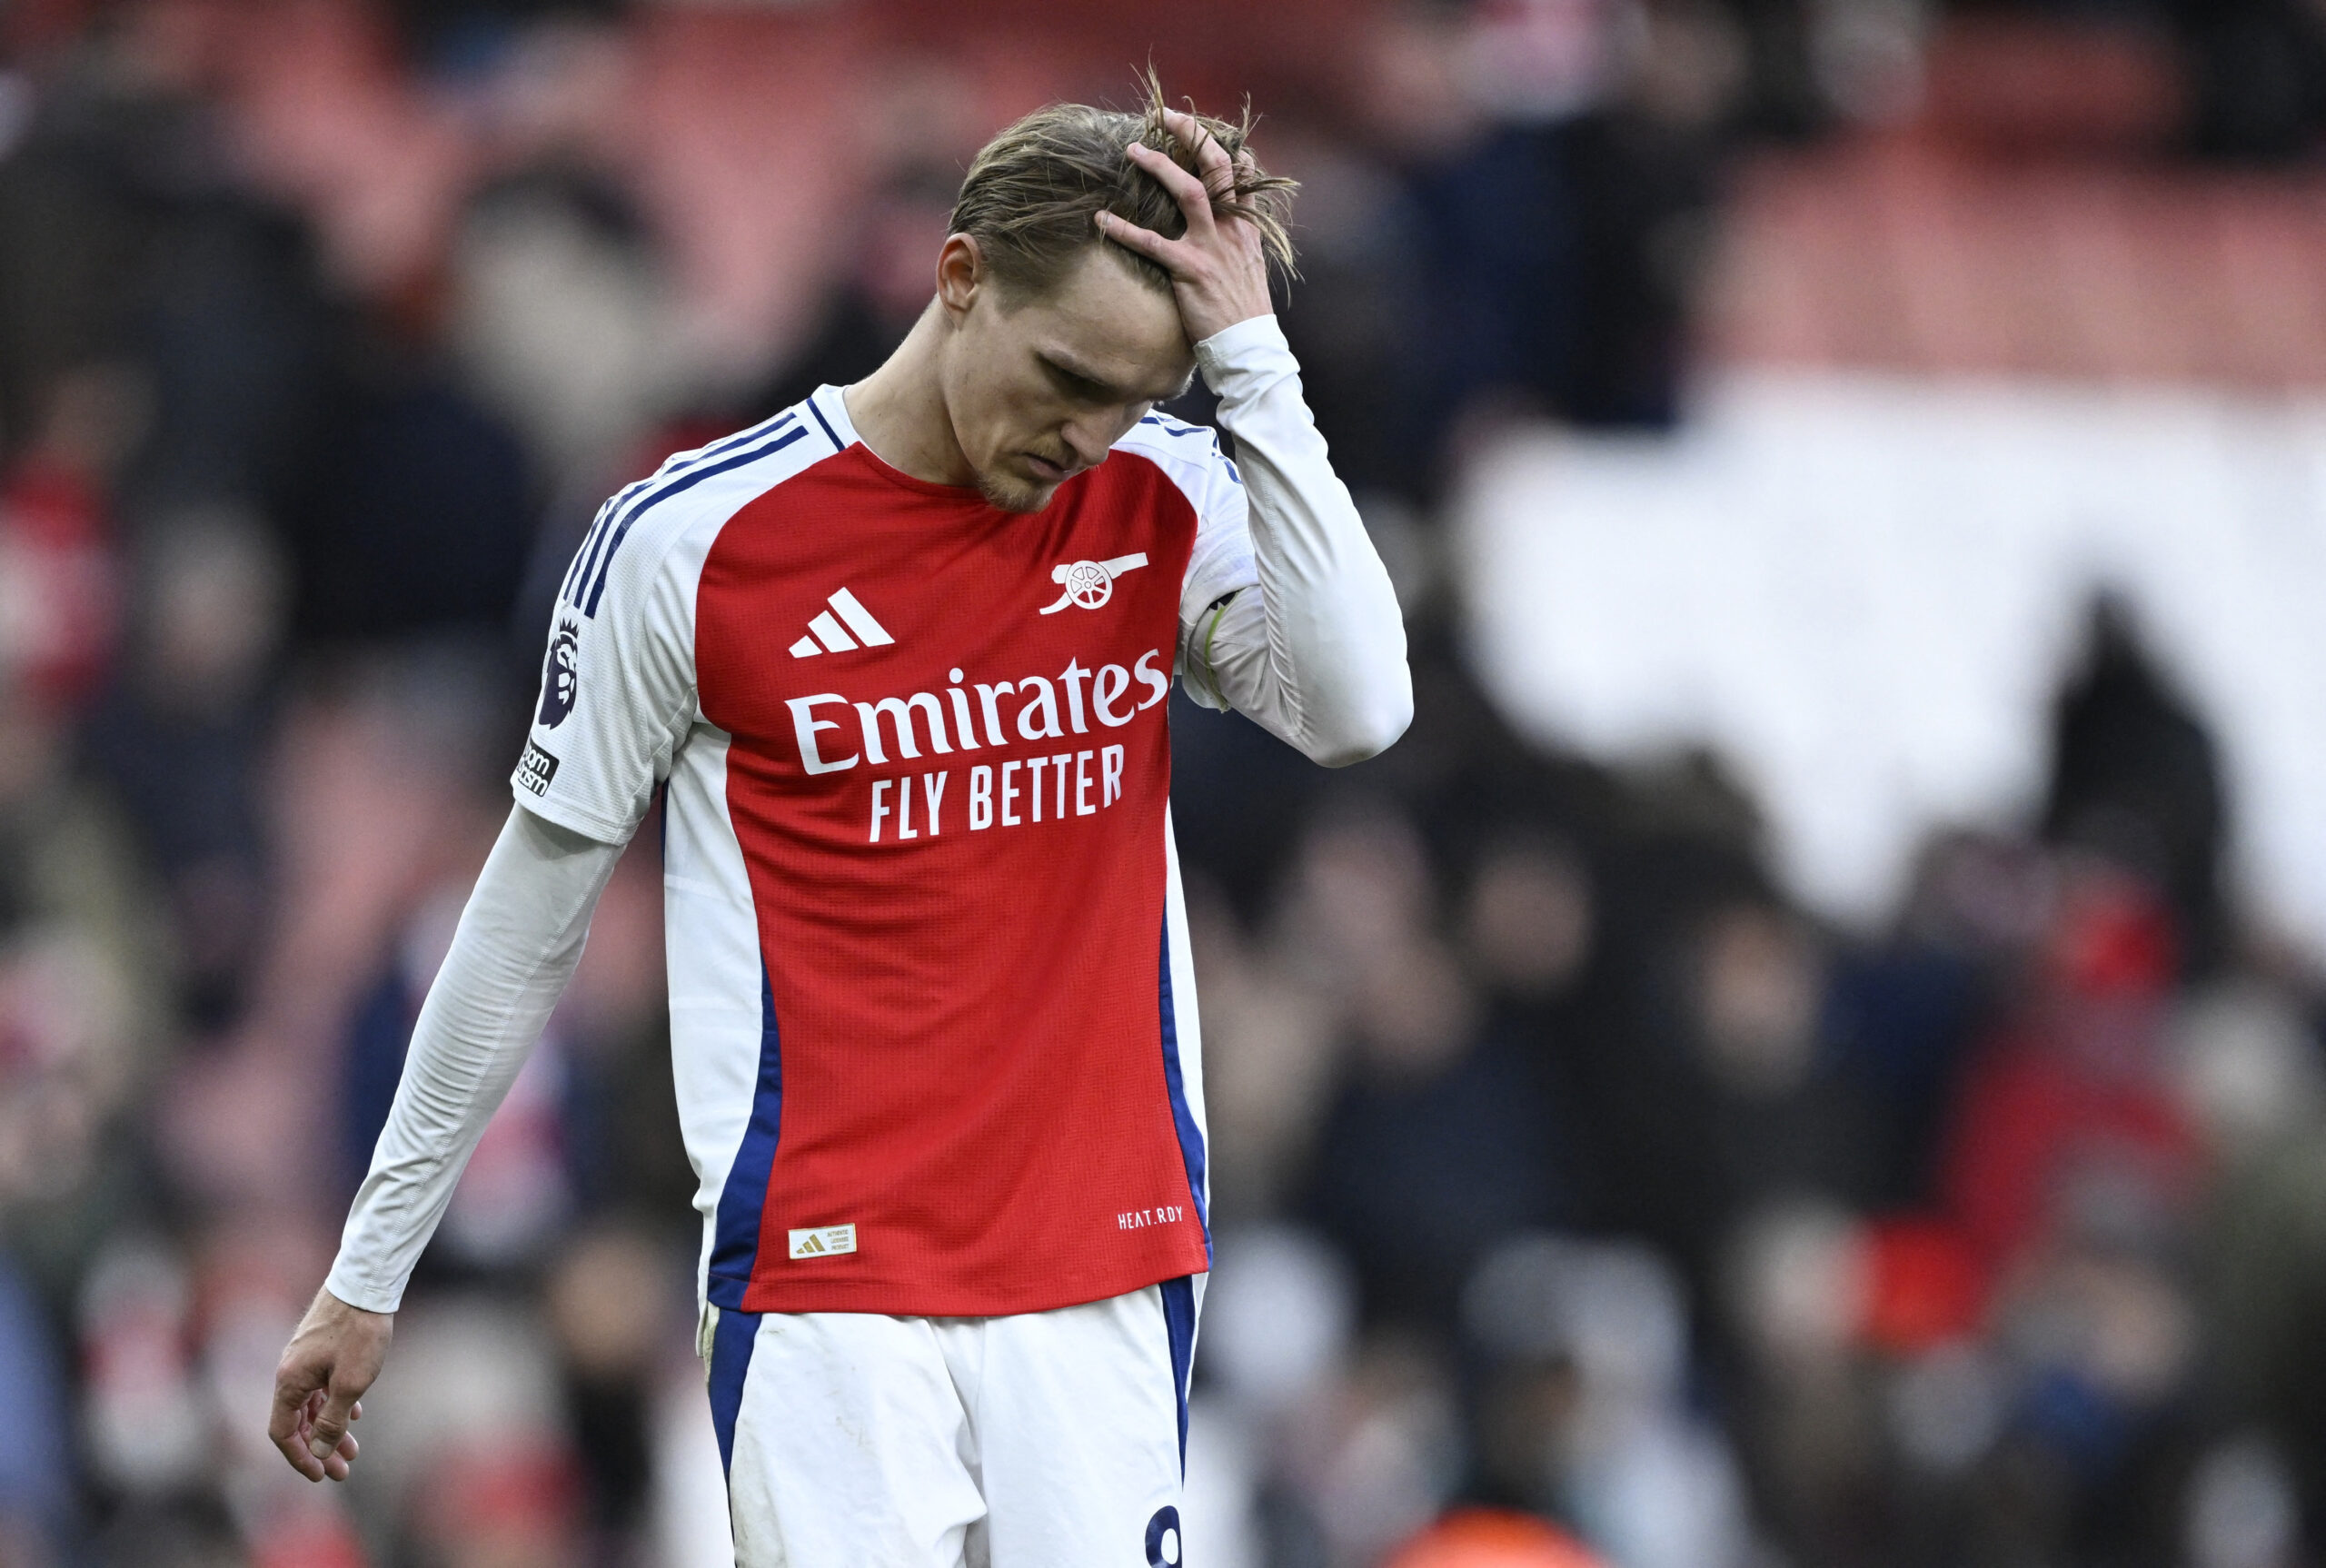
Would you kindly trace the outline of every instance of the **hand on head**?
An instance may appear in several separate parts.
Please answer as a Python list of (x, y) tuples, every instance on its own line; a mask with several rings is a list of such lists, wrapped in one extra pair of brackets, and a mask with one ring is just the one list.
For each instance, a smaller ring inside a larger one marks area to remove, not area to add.
[(1185, 235), (1172, 240), (1106, 211), (1097, 214), (1098, 228), (1107, 238), (1157, 263), (1169, 273), (1189, 342), (1198, 342), (1242, 321), (1271, 313), (1266, 247), (1259, 226), (1238, 214), (1219, 214), (1214, 203), (1237, 190), (1240, 176), (1257, 169), (1248, 153), (1230, 154), (1194, 114), (1167, 108), (1162, 114), (1165, 127), (1184, 145), (1194, 148), (1197, 172), (1191, 173), (1165, 153), (1138, 142), (1128, 147), (1126, 155), (1173, 195), (1187, 220)]

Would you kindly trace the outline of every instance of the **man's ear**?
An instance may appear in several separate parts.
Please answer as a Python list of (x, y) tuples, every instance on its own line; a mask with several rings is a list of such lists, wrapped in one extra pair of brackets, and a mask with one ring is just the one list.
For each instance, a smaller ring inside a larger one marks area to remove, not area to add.
[(979, 243), (970, 235), (957, 233), (947, 236), (938, 259), (935, 296), (949, 316), (957, 321), (967, 313), (988, 283), (986, 268)]

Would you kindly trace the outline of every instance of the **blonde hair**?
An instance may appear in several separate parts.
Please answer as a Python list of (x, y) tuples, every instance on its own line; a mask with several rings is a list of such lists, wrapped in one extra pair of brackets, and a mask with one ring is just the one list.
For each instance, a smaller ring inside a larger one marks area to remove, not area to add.
[[(1184, 144), (1166, 126), (1163, 92), (1151, 66), (1140, 83), (1147, 101), (1139, 114), (1077, 104), (1054, 104), (1030, 114), (995, 136), (972, 161), (952, 211), (950, 231), (975, 238), (987, 264), (1008, 289), (1026, 296), (1044, 293), (1059, 282), (1074, 258), (1093, 243), (1111, 244), (1097, 229), (1096, 213), (1107, 212), (1173, 240), (1185, 234), (1186, 216), (1173, 195), (1126, 155), (1134, 143), (1155, 148), (1191, 173), (1198, 173), (1195, 147)], [(1211, 204), (1216, 216), (1245, 218), (1257, 228), (1269, 265), (1283, 276), (1295, 273), (1294, 251), (1285, 221), (1297, 181), (1267, 174), (1244, 154), (1255, 122), (1247, 101), (1239, 124), (1195, 114), (1203, 133), (1228, 153), (1235, 175), (1224, 189), (1215, 178)], [(1158, 289), (1169, 289), (1169, 273), (1153, 260), (1117, 244), (1116, 253)]]

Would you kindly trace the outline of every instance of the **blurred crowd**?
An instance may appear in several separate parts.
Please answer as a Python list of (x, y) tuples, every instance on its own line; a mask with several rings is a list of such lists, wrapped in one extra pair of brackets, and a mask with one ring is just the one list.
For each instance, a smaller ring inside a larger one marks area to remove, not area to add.
[[(1303, 274), (1286, 312), (1316, 412), (1409, 606), (1419, 716), (1393, 753), (1326, 776), (1240, 720), (1175, 704), (1176, 812), (1197, 925), (1219, 1255), (1198, 1363), (1188, 1531), (1198, 1566), (2298, 1568), (2326, 1550), (2326, 994), (2315, 959), (2255, 931), (2221, 873), (2228, 801), (2205, 727), (2109, 602), (2061, 688), (2047, 801), (2027, 823), (1938, 835), (1887, 929), (1828, 929), (1772, 881), (1757, 811), (1709, 754), (1618, 770), (1515, 735), (1467, 669), (1436, 519), (1480, 433), (1519, 419), (1653, 432), (1683, 417), (1692, 329), (1731, 171), (1774, 145), (1890, 134), (1914, 116), (1920, 60), (1953, 20), (1916, 0), (1552, 0), (1150, 7), (859, 0), (771, 6), (527, 0), (15, 0), (0, 7), (0, 1564), (7, 1568), (705, 1568), (730, 1559), (689, 1301), (696, 1235), (667, 1068), (655, 834), (642, 832), (601, 905), (581, 974), (474, 1159), (408, 1299), (347, 1489), (300, 1483), (263, 1435), (273, 1360), (326, 1265), (462, 898), (501, 819), (554, 586), (598, 500), (662, 457), (872, 368), (918, 313), (962, 163), (999, 122), (1051, 97), (1128, 97), (1133, 60), (1215, 110), (1254, 94), (1265, 160), (1302, 180)], [(2074, 6), (2154, 42), (2174, 70), (2172, 160), (2301, 164), (2326, 129), (2326, 16), (2297, 0)]]

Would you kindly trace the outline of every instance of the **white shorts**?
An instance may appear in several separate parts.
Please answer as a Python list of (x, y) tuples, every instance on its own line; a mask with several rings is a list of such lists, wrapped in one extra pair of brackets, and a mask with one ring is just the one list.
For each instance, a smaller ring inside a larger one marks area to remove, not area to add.
[(711, 1405), (724, 1459), (738, 1568), (1176, 1568), (1181, 1558), (1179, 1527), (1188, 1375), (1202, 1278), (1193, 1275), (1106, 1300), (1043, 1313), (981, 1318), (900, 1317), (844, 1313), (751, 1315), (705, 1309)]

